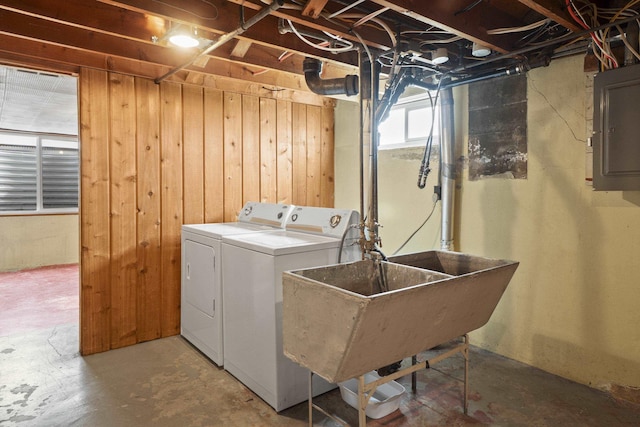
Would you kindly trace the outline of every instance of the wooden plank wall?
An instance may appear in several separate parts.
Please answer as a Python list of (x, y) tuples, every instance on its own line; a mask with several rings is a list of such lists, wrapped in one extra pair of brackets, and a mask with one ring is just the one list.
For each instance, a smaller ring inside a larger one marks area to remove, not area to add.
[(233, 221), (244, 203), (250, 200), (333, 207), (333, 103), (319, 98), (317, 102), (303, 103), (274, 94), (256, 93), (248, 84), (246, 93), (215, 88), (165, 82), (158, 85), (149, 80), (84, 68), (80, 74), (81, 168), (81, 354), (86, 355), (180, 333), (180, 226), (186, 223)]

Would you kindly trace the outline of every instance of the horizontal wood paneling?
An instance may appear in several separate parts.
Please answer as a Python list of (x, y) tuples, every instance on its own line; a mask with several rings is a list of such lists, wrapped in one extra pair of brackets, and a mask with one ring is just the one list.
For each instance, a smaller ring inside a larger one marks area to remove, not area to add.
[(333, 104), (311, 105), (255, 94), (249, 85), (246, 93), (239, 93), (237, 84), (231, 90), (165, 82), (158, 85), (149, 80), (86, 69), (80, 73), (81, 149), (81, 352), (85, 355), (180, 333), (180, 232), (182, 223), (232, 221), (247, 200), (330, 206), (333, 202)]

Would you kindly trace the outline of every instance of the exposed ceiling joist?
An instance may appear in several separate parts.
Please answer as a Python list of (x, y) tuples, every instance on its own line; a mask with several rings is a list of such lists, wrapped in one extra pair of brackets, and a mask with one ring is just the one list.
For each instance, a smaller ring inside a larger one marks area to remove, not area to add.
[(579, 32), (581, 29), (575, 22), (568, 13), (565, 7), (561, 7), (558, 1), (554, 0), (517, 0), (521, 3), (563, 26), (573, 32)]
[[(560, 0), (286, 0), (284, 6), (237, 36), (235, 41), (215, 49), (179, 74), (192, 73), (188, 81), (201, 81), (199, 76), (220, 75), (253, 81), (278, 72), (298, 79), (303, 74), (302, 61), (307, 55), (324, 61), (323, 78), (341, 77), (356, 70), (361, 43), (365, 44), (386, 70), (399, 58), (405, 64), (422, 67), (436, 74), (450, 72), (468, 74), (509, 67), (550, 55), (555, 48), (552, 41), (581, 30)], [(179, 24), (197, 27), (199, 36), (214, 42), (223, 35), (229, 33), (256, 14), (269, 1), (261, 0), (67, 0), (61, 2), (46, 0), (0, 0), (0, 34), (5, 43), (0, 48), (0, 61), (15, 62), (24, 57), (25, 65), (50, 66), (67, 70), (91, 67), (155, 78), (187, 62), (207, 46), (186, 52), (168, 45), (163, 38), (169, 29)], [(488, 58), (472, 56), (472, 42), (491, 47)], [(432, 62), (435, 52), (442, 47), (449, 51), (449, 62)], [(618, 1), (600, 0), (598, 7), (621, 7)]]
[(328, 0), (309, 0), (304, 7), (302, 11), (302, 16), (308, 16), (314, 18), (319, 18), (320, 14), (328, 2)]

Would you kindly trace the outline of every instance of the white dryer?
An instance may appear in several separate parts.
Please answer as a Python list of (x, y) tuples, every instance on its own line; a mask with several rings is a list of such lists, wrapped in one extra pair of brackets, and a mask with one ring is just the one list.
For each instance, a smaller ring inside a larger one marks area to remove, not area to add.
[(238, 222), (182, 225), (181, 239), (181, 335), (219, 366), (223, 365), (223, 331), (222, 276), (221, 272), (222, 256), (221, 240), (223, 236), (270, 231), (283, 228), (293, 206), (289, 205), (247, 202), (238, 216)]
[[(282, 342), (282, 273), (288, 270), (334, 264), (340, 261), (354, 261), (361, 258), (358, 243), (358, 228), (359, 216), (356, 211), (325, 208), (295, 207), (283, 230), (247, 235), (223, 236), (223, 298), (225, 302), (224, 321), (224, 368), (246, 385), (276, 410), (280, 411), (306, 400), (308, 396), (308, 371), (284, 356)], [(314, 396), (328, 391), (336, 386), (319, 380), (314, 380)]]

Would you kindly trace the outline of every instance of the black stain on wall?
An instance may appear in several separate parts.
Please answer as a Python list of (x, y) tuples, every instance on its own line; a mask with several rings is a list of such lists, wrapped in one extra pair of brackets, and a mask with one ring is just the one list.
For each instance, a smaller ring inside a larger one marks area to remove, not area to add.
[(527, 179), (527, 83), (525, 75), (499, 78), (473, 84), (469, 88), (469, 180), (476, 180), (490, 176), (498, 175), (507, 176), (518, 179)]

